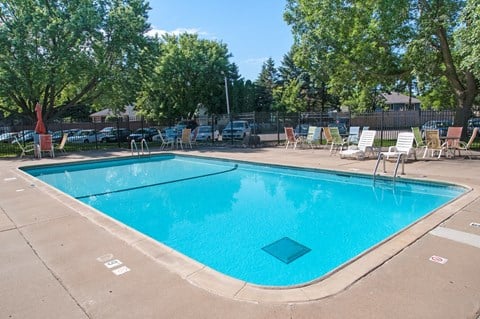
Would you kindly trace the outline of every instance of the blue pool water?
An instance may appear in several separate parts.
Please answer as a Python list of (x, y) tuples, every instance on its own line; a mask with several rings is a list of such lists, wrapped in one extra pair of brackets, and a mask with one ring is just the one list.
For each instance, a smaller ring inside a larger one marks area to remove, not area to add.
[(160, 242), (224, 274), (255, 284), (273, 286), (287, 286), (301, 284), (319, 278), (463, 193), (465, 188), (444, 184), (397, 181), (394, 185), (391, 181), (377, 180), (374, 186), (371, 178), (359, 175), (275, 166), (259, 165), (241, 162), (205, 159), (173, 155), (164, 155), (147, 158), (136, 158), (28, 168), (23, 168), (26, 172)]

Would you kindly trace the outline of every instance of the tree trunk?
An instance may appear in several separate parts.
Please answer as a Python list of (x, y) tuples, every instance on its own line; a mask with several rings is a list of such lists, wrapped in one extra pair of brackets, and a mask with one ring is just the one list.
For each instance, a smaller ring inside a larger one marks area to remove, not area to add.
[(471, 117), (473, 104), (478, 91), (478, 87), (477, 82), (473, 73), (467, 70), (458, 70), (455, 64), (450, 48), (446, 30), (442, 27), (437, 28), (437, 35), (440, 41), (440, 51), (445, 67), (445, 75), (450, 84), (450, 85), (454, 92), (457, 101), (457, 105), (455, 111), (454, 125), (464, 127), (462, 134), (462, 138), (466, 139), (466, 128), (468, 119)]

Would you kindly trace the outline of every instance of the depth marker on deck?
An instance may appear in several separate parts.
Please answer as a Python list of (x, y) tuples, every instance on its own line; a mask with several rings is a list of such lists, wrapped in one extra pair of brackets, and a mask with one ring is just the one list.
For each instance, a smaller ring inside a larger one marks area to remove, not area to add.
[(120, 260), (116, 259), (112, 260), (111, 260), (104, 263), (105, 266), (109, 269), (114, 268), (123, 264)]
[(448, 261), (448, 259), (446, 258), (434, 255), (429, 258), (430, 261), (435, 262), (441, 264), (446, 264)]
[(130, 271), (130, 269), (126, 266), (122, 266), (122, 267), (112, 270), (113, 273), (118, 276)]

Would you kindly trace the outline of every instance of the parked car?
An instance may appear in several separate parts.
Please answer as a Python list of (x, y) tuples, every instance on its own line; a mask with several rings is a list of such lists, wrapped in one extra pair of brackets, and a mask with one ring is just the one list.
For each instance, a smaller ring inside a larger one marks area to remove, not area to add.
[(24, 131), (20, 131), (12, 142), (13, 143), (15, 143), (15, 140), (17, 140), (22, 143), (27, 142), (31, 142), (34, 140), (34, 136), (35, 132), (32, 130), (22, 130)]
[(175, 125), (177, 126), (175, 127), (182, 128), (188, 128), (192, 130), (193, 131), (198, 125), (196, 121), (192, 120), (184, 120), (186, 121), (181, 121)]
[(480, 118), (472, 118), (468, 120), (467, 127), (467, 136), (470, 137), (473, 132), (473, 131), (475, 127), (479, 127), (480, 129)]
[(106, 135), (108, 135), (116, 128), (112, 127), (106, 127), (102, 129), (98, 132), (105, 134)]
[(114, 129), (105, 135), (105, 138), (106, 142), (123, 142), (127, 141), (128, 136), (131, 134), (131, 131), (125, 128), (120, 128), (118, 129)]
[(242, 139), (249, 133), (251, 129), (249, 125), (248, 121), (244, 121), (241, 120), (237, 121), (229, 122), (225, 127), (222, 132), (222, 138), (223, 140), (234, 139)]
[(150, 128), (142, 128), (138, 129), (133, 133), (132, 133), (127, 137), (127, 141), (135, 140), (137, 142), (142, 141), (140, 140), (144, 139), (148, 141), (152, 141), (153, 136), (157, 135), (159, 134), (157, 129), (152, 127)]
[(425, 138), (425, 131), (428, 130), (439, 130), (439, 133), (441, 137), (445, 137), (447, 135), (448, 127), (453, 125), (452, 121), (446, 120), (431, 120), (426, 122), (422, 125), (421, 130), (422, 138)]
[(59, 130), (52, 133), (52, 141), (55, 143), (60, 143), (63, 137), (63, 134), (67, 133), (67, 138), (76, 134), (81, 130), (79, 129), (70, 129), (68, 130)]
[[(218, 140), (219, 136), (219, 131), (214, 129), (212, 134), (212, 126), (200, 126), (195, 130), (197, 130), (196, 141), (211, 141), (212, 139), (217, 140)], [(193, 130), (192, 135), (192, 139), (195, 133)]]
[(310, 124), (299, 124), (301, 125), (297, 125), (295, 129), (295, 136), (298, 137), (306, 137), (308, 135), (309, 125)]
[(105, 142), (105, 135), (96, 131), (92, 129), (89, 129), (85, 130), (81, 130), (77, 132), (77, 133), (73, 135), (68, 137), (67, 140), (68, 143), (90, 143), (101, 142)]
[(0, 142), (5, 143), (10, 143), (16, 139), (17, 135), (17, 133), (13, 133), (9, 132), (10, 133), (6, 133), (0, 134)]
[(348, 131), (346, 125), (343, 123), (331, 123), (327, 126), (332, 127), (337, 127), (340, 135), (344, 136), (348, 135)]

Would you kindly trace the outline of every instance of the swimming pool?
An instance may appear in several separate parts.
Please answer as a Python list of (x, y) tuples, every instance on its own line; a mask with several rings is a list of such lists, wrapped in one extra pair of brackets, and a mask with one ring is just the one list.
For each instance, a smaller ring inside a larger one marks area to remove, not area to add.
[(23, 168), (26, 172), (158, 241), (224, 274), (254, 284), (270, 286), (292, 286), (312, 281), (328, 273), (463, 193), (466, 189), (446, 184), (398, 181), (394, 183), (378, 179), (374, 187), (371, 178), (365, 176), (306, 169), (170, 155), (163, 155), (146, 158), (130, 158), (43, 167)]

